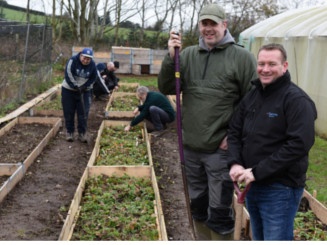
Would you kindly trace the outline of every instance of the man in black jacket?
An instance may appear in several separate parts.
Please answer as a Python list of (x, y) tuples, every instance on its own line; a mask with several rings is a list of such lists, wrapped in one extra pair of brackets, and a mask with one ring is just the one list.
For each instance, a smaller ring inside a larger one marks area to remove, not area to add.
[(119, 83), (119, 79), (115, 74), (115, 73), (119, 68), (119, 62), (117, 61), (112, 61), (114, 62), (102, 63), (98, 63), (97, 66), (98, 73), (98, 77), (93, 87), (93, 94), (95, 95), (96, 99), (108, 99), (107, 95), (109, 95), (111, 91), (115, 89), (117, 90), (119, 88), (118, 81)]
[(293, 240), (293, 223), (304, 189), (308, 164), (308, 153), (314, 142), (315, 137), (314, 122), (318, 115), (314, 103), (304, 91), (292, 82), (288, 70), (287, 53), (281, 44), (268, 44), (260, 48), (257, 59), (257, 71), (259, 79), (253, 81), (255, 88), (246, 95), (240, 103), (237, 111), (234, 115), (229, 126), (228, 142), (230, 175), (233, 181), (243, 182), (247, 185), (252, 184), (246, 198), (246, 206), (250, 215), (253, 240)]

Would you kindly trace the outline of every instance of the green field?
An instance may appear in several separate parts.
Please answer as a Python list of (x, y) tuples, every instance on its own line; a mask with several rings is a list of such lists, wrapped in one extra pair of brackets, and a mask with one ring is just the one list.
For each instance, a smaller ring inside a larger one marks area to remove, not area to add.
[[(26, 21), (26, 12), (15, 10), (4, 8), (3, 7), (2, 11), (4, 18), (9, 20), (25, 22)], [(30, 22), (40, 24), (48, 22), (45, 20), (50, 17), (33, 14), (30, 13)]]

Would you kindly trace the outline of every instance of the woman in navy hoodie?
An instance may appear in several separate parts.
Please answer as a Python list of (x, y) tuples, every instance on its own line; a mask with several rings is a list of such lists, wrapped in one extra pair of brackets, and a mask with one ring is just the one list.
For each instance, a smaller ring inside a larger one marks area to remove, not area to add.
[(86, 132), (87, 128), (87, 120), (92, 98), (92, 88), (97, 76), (97, 72), (95, 63), (93, 60), (93, 52), (91, 48), (84, 48), (83, 50), (69, 59), (66, 65), (65, 72), (65, 77), (62, 86), (62, 105), (64, 114), (66, 130), (66, 140), (70, 142), (74, 141), (74, 135), (75, 127), (74, 123), (75, 117), (75, 113), (77, 113), (77, 120), (78, 124), (77, 128), (78, 132), (78, 139), (85, 144), (87, 140)]

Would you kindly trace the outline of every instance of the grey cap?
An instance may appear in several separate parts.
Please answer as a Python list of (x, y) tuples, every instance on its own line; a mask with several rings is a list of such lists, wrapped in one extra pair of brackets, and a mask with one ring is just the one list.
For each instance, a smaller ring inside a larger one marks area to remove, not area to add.
[(204, 6), (201, 11), (199, 17), (199, 21), (201, 21), (205, 19), (209, 19), (217, 23), (218, 23), (226, 19), (226, 15), (224, 9), (218, 5), (216, 4), (210, 4), (205, 6)]

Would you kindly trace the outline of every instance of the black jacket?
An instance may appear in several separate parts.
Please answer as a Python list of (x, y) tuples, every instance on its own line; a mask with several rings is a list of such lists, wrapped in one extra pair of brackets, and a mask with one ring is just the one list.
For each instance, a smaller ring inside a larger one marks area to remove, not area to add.
[(308, 166), (308, 153), (314, 142), (315, 137), (314, 122), (317, 117), (317, 112), (314, 103), (304, 91), (293, 83), (292, 84), (289, 72), (287, 71), (284, 75), (263, 89), (259, 80), (253, 81), (255, 88), (248, 93), (241, 102), (229, 125), (228, 145), (229, 151), (229, 167), (235, 163), (241, 164), (246, 168), (253, 168), (253, 173), (257, 182), (264, 183), (278, 182), (291, 187), (304, 187), (306, 178), (306, 173)]

